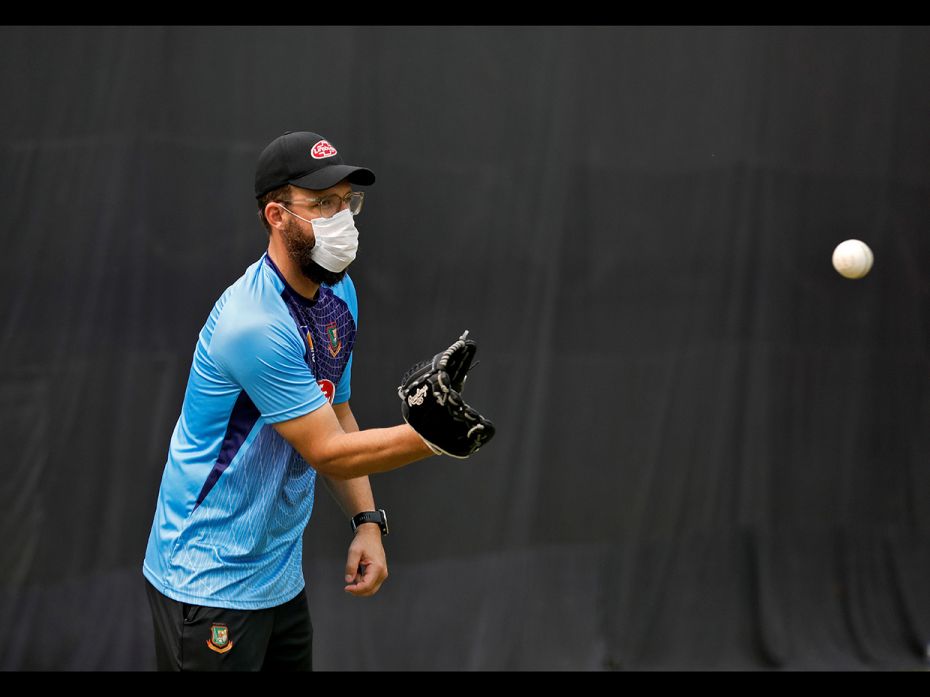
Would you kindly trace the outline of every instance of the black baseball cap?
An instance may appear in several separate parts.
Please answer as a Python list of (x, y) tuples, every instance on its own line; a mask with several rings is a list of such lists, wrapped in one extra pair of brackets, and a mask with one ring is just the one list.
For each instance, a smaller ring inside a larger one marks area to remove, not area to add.
[(257, 198), (279, 187), (289, 184), (312, 190), (325, 190), (346, 178), (352, 184), (371, 185), (375, 180), (375, 174), (367, 168), (345, 164), (332, 142), (317, 133), (302, 131), (285, 133), (268, 144), (259, 156), (255, 177), (255, 194)]

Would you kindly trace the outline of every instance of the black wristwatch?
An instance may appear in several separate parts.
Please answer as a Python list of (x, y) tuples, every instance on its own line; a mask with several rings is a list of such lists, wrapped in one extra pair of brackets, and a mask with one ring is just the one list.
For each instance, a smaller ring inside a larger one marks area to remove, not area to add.
[(354, 533), (359, 525), (366, 523), (377, 523), (381, 530), (383, 536), (388, 535), (389, 530), (387, 520), (387, 515), (384, 509), (379, 509), (375, 511), (362, 512), (354, 516), (351, 520), (352, 529)]

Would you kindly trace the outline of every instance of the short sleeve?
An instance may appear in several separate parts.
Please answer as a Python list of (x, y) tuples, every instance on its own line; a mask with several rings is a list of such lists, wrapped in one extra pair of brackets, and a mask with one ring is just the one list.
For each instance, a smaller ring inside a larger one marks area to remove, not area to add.
[(297, 334), (281, 322), (268, 321), (267, 317), (259, 315), (252, 319), (218, 322), (208, 351), (220, 371), (243, 388), (266, 421), (275, 423), (302, 416), (326, 404), (327, 400), (304, 360), (304, 349)]
[(354, 352), (350, 356), (338, 385), (336, 387), (334, 398), (334, 404), (344, 403), (350, 399), (351, 393), (351, 371)]

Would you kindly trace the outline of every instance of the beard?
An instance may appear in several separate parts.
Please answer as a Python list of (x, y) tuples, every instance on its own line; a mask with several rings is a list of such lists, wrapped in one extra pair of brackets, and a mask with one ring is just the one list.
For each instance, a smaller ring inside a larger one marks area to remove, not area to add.
[(306, 237), (295, 220), (288, 220), (283, 230), (282, 237), (291, 260), (295, 263), (302, 274), (314, 283), (321, 285), (334, 285), (343, 279), (346, 273), (345, 269), (339, 272), (334, 272), (324, 268), (311, 258), (311, 253), (315, 245), (315, 239)]

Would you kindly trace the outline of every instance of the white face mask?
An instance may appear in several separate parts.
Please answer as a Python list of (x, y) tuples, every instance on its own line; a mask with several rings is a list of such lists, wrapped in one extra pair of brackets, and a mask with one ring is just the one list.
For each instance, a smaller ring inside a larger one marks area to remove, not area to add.
[(358, 231), (354, 224), (354, 218), (348, 207), (329, 218), (306, 219), (285, 208), (290, 213), (301, 220), (311, 223), (314, 231), (315, 244), (311, 252), (311, 258), (323, 268), (336, 273), (343, 271), (355, 259), (358, 247)]

